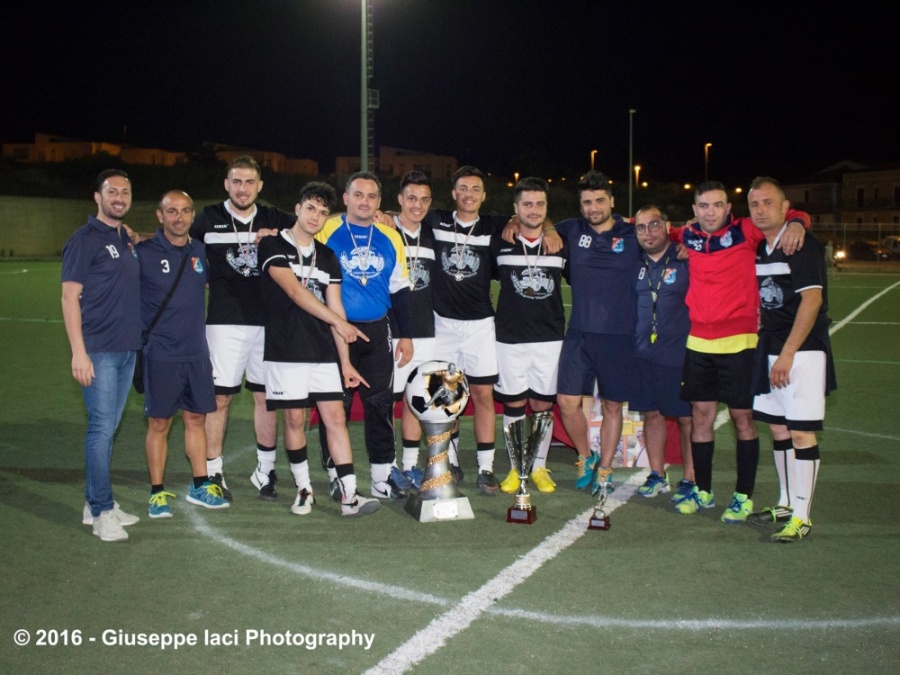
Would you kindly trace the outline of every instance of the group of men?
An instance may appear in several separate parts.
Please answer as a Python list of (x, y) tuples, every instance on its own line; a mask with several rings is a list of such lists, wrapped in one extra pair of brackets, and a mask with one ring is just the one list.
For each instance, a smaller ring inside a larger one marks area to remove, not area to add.
[[(243, 382), (253, 393), (257, 465), (250, 478), (262, 499), (276, 500), (276, 410), (284, 410), (284, 446), (297, 490), (291, 512), (306, 515), (315, 503), (308, 463), (306, 409), (317, 410), (322, 461), (344, 516), (372, 514), (382, 499), (402, 499), (421, 484), (419, 423), (405, 404), (401, 419), (402, 454), (398, 464), (394, 444), (393, 411), (412, 368), (434, 358), (454, 363), (466, 374), (474, 410), (478, 491), (488, 496), (519, 487), (514, 469), (500, 483), (494, 475), (495, 400), (503, 405), (503, 426), (558, 403), (562, 421), (579, 455), (576, 486), (594, 492), (613, 489), (612, 462), (621, 431), (623, 403), (643, 413), (651, 474), (638, 492), (647, 498), (671, 491), (664, 465), (667, 417), (678, 418), (685, 474), (671, 500), (686, 515), (712, 506), (713, 423), (719, 401), (728, 405), (737, 433), (738, 482), (722, 520), (785, 523), (775, 540), (795, 542), (810, 532), (808, 509), (819, 461), (814, 431), (822, 427), (825, 387), (832, 384), (823, 275), (815, 267), (815, 237), (796, 253), (809, 218), (791, 210), (775, 180), (758, 178), (750, 190), (751, 219), (732, 219), (724, 186), (707, 182), (696, 190), (693, 223), (673, 229), (661, 208), (646, 205), (629, 221), (616, 214), (610, 181), (598, 171), (587, 174), (578, 185), (581, 216), (552, 225), (547, 218), (549, 186), (540, 178), (524, 178), (515, 186), (514, 217), (480, 214), (486, 196), (484, 175), (475, 167), (463, 166), (453, 177), (454, 210), (431, 209), (431, 180), (415, 170), (402, 179), (396, 213), (381, 214), (381, 184), (376, 175), (362, 171), (349, 178), (343, 196), (345, 212), (334, 217), (337, 193), (324, 182), (304, 186), (293, 216), (256, 202), (263, 185), (259, 165), (243, 156), (227, 168), (226, 202), (207, 207), (195, 218), (191, 199), (181, 191), (166, 192), (159, 204), (160, 231), (134, 246), (124, 222), (131, 201), (130, 180), (120, 171), (101, 173), (95, 193), (99, 214), (78, 231), (64, 250), (63, 309), (73, 354), (73, 376), (82, 385), (89, 416), (85, 521), (104, 542), (128, 538), (123, 527), (138, 521), (113, 502), (109, 474), (112, 440), (130, 384), (135, 350), (143, 352), (151, 518), (172, 516), (163, 480), (169, 426), (177, 409), (184, 412), (185, 446), (194, 477), (187, 500), (209, 508), (226, 508), (232, 497), (224, 476), (222, 454), (229, 404)], [(782, 491), (777, 506), (755, 513), (751, 499), (759, 450), (752, 412), (772, 426)], [(362, 402), (372, 499), (359, 493), (347, 427), (353, 396), (358, 390)], [(600, 453), (590, 450), (582, 398), (598, 394), (603, 414)], [(531, 480), (542, 493), (556, 489), (545, 462), (551, 439), (549, 430), (536, 458)], [(567, 329), (561, 288), (564, 277), (572, 286), (572, 308)], [(461, 481), (457, 429), (451, 443), (451, 471)], [(769, 353), (771, 376), (751, 381)], [(822, 366), (821, 392), (805, 374)], [(491, 280), (500, 281), (495, 311)], [(797, 406), (796, 387), (811, 404)], [(209, 285), (204, 332), (204, 284)]]

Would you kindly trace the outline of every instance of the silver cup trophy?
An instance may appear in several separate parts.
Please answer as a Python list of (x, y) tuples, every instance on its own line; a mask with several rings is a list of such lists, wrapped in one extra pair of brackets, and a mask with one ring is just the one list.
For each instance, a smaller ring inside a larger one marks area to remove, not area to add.
[(468, 384), (464, 374), (455, 364), (442, 361), (429, 361), (418, 366), (410, 375), (404, 395), (411, 410), (421, 423), (426, 439), (428, 455), (422, 483), (418, 493), (410, 492), (405, 505), (405, 510), (421, 522), (473, 519), (474, 515), (467, 497), (461, 495), (451, 472), (448, 451), (452, 428), (456, 419), (465, 409), (469, 396)]
[(607, 483), (604, 479), (598, 485), (594, 493), (597, 500), (594, 510), (589, 520), (588, 529), (605, 531), (610, 529), (610, 518), (605, 509), (605, 505), (607, 497)]
[(522, 418), (507, 426), (504, 430), (505, 441), (512, 466), (516, 471), (519, 478), (519, 485), (514, 504), (507, 510), (507, 522), (522, 524), (532, 524), (537, 518), (536, 508), (531, 502), (531, 497), (527, 490), (527, 483), (538, 449), (552, 422), (552, 414), (549, 410), (533, 414), (531, 433), (526, 436), (526, 419)]

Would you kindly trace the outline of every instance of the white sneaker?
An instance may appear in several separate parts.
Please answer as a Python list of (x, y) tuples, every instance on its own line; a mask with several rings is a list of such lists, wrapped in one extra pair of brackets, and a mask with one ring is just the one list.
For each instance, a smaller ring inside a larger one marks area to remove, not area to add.
[[(120, 509), (118, 502), (114, 502), (114, 506), (112, 511), (123, 527), (124, 526), (129, 526), (137, 523), (140, 519), (138, 516), (126, 513)], [(86, 502), (83, 509), (83, 525), (89, 526), (94, 523), (94, 519), (91, 514), (90, 505)]]
[(375, 512), (380, 508), (381, 503), (377, 499), (367, 498), (357, 492), (353, 497), (353, 501), (349, 502), (343, 502), (341, 506), (342, 516), (346, 516), (353, 517), (365, 515)]
[(298, 492), (295, 498), (294, 502), (290, 508), (291, 512), (297, 515), (306, 515), (310, 514), (312, 510), (312, 506), (315, 502), (315, 498), (311, 490), (302, 487)]
[(93, 520), (92, 526), (94, 535), (99, 537), (103, 541), (107, 542), (124, 541), (128, 539), (128, 534), (115, 514), (113, 509), (102, 512), (98, 517)]

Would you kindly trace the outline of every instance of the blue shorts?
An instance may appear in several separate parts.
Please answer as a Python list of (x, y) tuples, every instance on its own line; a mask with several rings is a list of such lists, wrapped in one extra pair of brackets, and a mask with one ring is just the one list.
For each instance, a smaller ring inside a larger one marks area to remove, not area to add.
[(145, 359), (144, 366), (144, 416), (163, 419), (173, 417), (178, 410), (199, 414), (214, 413), (216, 409), (215, 390), (213, 380), (212, 365), (209, 359), (186, 362), (173, 362)]
[(635, 372), (634, 335), (604, 334), (569, 330), (564, 339), (560, 359), (557, 389), (558, 394), (577, 396), (590, 396), (594, 394), (594, 387), (596, 382), (599, 397), (609, 401), (620, 402), (630, 401), (632, 394), (632, 382)]
[(636, 359), (637, 370), (636, 374), (634, 395), (629, 401), (629, 409), (641, 412), (656, 411), (667, 417), (690, 417), (692, 410), (690, 404), (680, 398), (682, 368), (656, 364), (640, 359)]

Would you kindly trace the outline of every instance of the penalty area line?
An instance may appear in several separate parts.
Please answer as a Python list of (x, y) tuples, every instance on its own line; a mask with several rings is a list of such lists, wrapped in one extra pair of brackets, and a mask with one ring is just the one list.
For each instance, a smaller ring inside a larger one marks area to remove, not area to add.
[[(586, 523), (594, 510), (594, 506), (567, 522), (563, 528), (546, 538), (534, 548), (499, 573), (480, 588), (466, 595), (458, 604), (434, 619), (425, 627), (366, 672), (366, 675), (391, 675), (408, 671), (443, 646), (452, 638), (467, 628), (483, 614), (492, 612), (495, 603), (513, 591), (515, 587), (523, 583), (546, 562), (556, 557), (588, 532)], [(644, 479), (644, 472), (634, 474), (610, 496), (605, 505), (605, 510), (610, 513), (627, 502)]]

